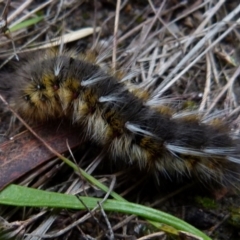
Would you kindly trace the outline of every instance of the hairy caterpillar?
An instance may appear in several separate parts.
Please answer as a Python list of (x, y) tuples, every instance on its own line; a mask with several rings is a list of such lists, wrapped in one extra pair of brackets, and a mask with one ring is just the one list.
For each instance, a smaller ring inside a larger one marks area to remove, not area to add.
[(160, 173), (169, 176), (180, 176), (195, 177), (204, 182), (216, 182), (224, 185), (232, 183), (239, 178), (240, 148), (239, 140), (232, 137), (228, 128), (210, 123), (203, 123), (197, 116), (189, 114), (185, 115), (171, 113), (169, 109), (162, 105), (150, 104), (150, 99), (145, 98), (148, 94), (134, 87), (130, 88), (117, 77), (102, 70), (100, 66), (87, 57), (79, 56), (73, 51), (66, 51), (60, 52), (51, 50), (47, 50), (28, 57), (18, 65), (14, 72), (1, 76), (1, 85), (7, 84), (9, 88), (9, 101), (13, 108), (22, 115), (25, 119), (33, 121), (44, 121), (51, 119), (66, 117), (79, 126), (79, 131), (84, 133), (86, 137), (100, 144), (111, 158), (117, 160), (124, 160), (130, 163), (137, 163), (141, 169), (146, 169), (156, 174)]

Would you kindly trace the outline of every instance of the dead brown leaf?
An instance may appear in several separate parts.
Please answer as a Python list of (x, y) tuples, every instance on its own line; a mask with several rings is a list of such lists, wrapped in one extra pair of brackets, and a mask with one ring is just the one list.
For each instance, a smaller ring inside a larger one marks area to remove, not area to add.
[[(53, 158), (54, 154), (47, 149), (42, 143), (27, 130), (12, 138), (12, 139), (2, 143), (0, 146), (0, 166), (1, 170), (0, 181), (0, 190), (15, 180), (41, 164)], [(46, 125), (39, 126), (33, 129), (41, 138), (45, 140), (47, 144), (61, 154), (69, 150), (66, 143), (67, 140), (70, 148), (77, 146), (80, 142), (80, 132), (73, 128), (66, 125), (61, 125), (61, 127), (58, 125), (53, 126), (52, 124)]]

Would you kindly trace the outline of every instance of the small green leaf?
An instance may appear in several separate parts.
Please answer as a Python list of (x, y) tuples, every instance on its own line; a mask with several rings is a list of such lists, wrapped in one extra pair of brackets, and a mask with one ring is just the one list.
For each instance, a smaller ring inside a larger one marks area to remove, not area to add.
[(33, 18), (23, 21), (20, 23), (9, 28), (10, 32), (12, 32), (16, 31), (20, 29), (26, 28), (35, 24), (41, 21), (42, 19), (43, 21), (44, 16), (39, 16), (34, 18)]

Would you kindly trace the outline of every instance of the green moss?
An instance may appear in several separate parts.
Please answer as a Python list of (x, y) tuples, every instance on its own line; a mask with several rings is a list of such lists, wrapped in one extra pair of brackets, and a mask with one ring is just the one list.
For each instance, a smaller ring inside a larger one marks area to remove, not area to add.
[(198, 204), (199, 204), (206, 209), (216, 209), (217, 207), (217, 203), (212, 199), (205, 197), (203, 197), (197, 196), (195, 199)]
[(231, 208), (230, 215), (228, 220), (229, 224), (230, 224), (235, 227), (240, 228), (240, 208)]

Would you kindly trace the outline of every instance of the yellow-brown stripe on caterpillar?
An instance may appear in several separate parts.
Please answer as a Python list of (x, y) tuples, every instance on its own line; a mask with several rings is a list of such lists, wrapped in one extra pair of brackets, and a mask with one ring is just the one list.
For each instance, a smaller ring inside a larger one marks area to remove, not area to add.
[(25, 119), (33, 121), (43, 121), (53, 118), (67, 117), (75, 124), (79, 124), (84, 131), (87, 137), (102, 146), (113, 159), (122, 159), (130, 163), (137, 163), (141, 169), (146, 169), (155, 173), (161, 173), (168, 176), (180, 176), (195, 177), (204, 182), (216, 182), (222, 184), (232, 184), (239, 179), (240, 167), (240, 148), (239, 139), (233, 139), (228, 129), (218, 125), (202, 123), (198, 117), (184, 116), (176, 117), (170, 109), (164, 106), (148, 106), (144, 97), (129, 90), (127, 86), (114, 76), (105, 72), (96, 64), (83, 57), (79, 57), (71, 51), (60, 53), (53, 51), (47, 51), (31, 55), (19, 64), (13, 73), (2, 74), (0, 84), (8, 84), (10, 89), (10, 103), (14, 109), (20, 113)]

